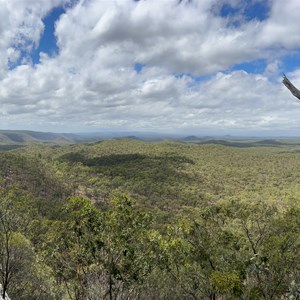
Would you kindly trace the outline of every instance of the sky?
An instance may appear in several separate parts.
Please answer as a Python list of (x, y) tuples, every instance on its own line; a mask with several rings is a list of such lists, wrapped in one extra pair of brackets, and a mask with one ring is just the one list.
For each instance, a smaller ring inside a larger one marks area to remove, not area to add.
[(300, 103), (282, 84), (282, 73), (286, 74), (293, 83), (300, 88), (300, 0), (112, 0), (0, 0), (0, 129), (19, 129), (60, 132), (135, 131), (182, 133), (199, 135), (210, 133), (247, 135), (251, 134), (270, 135), (300, 135)]

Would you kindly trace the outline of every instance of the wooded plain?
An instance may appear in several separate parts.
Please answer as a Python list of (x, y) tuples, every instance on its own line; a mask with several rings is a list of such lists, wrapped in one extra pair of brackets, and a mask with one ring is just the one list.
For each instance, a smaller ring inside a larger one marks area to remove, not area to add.
[(63, 145), (30, 144), (18, 149), (1, 152), (0, 159), (0, 240), (0, 277), (2, 286), (12, 299), (200, 299), (300, 299), (300, 146), (297, 140), (231, 141), (209, 140), (145, 142), (133, 139), (116, 139), (83, 144)]

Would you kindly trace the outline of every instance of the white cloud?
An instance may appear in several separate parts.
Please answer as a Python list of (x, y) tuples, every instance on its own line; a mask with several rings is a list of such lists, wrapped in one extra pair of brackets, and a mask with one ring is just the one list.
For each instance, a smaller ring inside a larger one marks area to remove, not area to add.
[(20, 49), (27, 51), (29, 51), (38, 44), (40, 36), (44, 28), (43, 23), (41, 19), (55, 6), (64, 4), (67, 1), (59, 0), (42, 0), (38, 1), (30, 0), (25, 1), (13, 0), (8, 1), (4, 0), (0, 0), (0, 34), (1, 38), (0, 45), (0, 59), (1, 63), (0, 68), (0, 73), (3, 77), (7, 69), (7, 61), (15, 62), (20, 54)]
[(296, 49), (300, 46), (299, 31), (298, 29), (300, 25), (299, 10), (300, 12), (300, 2), (297, 0), (289, 0), (285, 1), (277, 0), (273, 0), (271, 8), (270, 16), (263, 24), (261, 33), (259, 39), (259, 45), (266, 47), (282, 47), (288, 50)]
[[(216, 8), (220, 9), (221, 0), (194, 0), (191, 4), (184, 0), (179, 6), (178, 1), (141, 1), (123, 0), (101, 1), (92, 0), (82, 1), (67, 10), (56, 23), (56, 35), (60, 54), (52, 58), (42, 53), (40, 65), (33, 66), (28, 63), (9, 70), (9, 63), (17, 62), (22, 50), (36, 46), (43, 30), (42, 18), (54, 7), (69, 2), (64, 0), (22, 1), (0, 1), (0, 33), (3, 38), (0, 42), (0, 102), (2, 106), (2, 122), (11, 126), (18, 124), (35, 124), (44, 128), (59, 128), (63, 130), (85, 129), (89, 127), (130, 129), (157, 129), (166, 130), (207, 128), (250, 129), (287, 128), (298, 125), (297, 111), (299, 106), (289, 93), (276, 78), (281, 54), (291, 50), (296, 51), (300, 43), (295, 31), (299, 22), (295, 12), (300, 10), (300, 2), (296, 0), (273, 0), (269, 18), (263, 21), (244, 21), (238, 26), (233, 26), (230, 18), (223, 18), (216, 13)], [(233, 65), (266, 57), (269, 63), (263, 74), (251, 74), (241, 71), (229, 71)], [(300, 81), (300, 71), (290, 74), (297, 85)], [(145, 65), (139, 74), (133, 69), (136, 62)], [(210, 75), (197, 81), (193, 76)], [(232, 5), (239, 4), (233, 0)], [(267, 77), (272, 75), (272, 81)]]

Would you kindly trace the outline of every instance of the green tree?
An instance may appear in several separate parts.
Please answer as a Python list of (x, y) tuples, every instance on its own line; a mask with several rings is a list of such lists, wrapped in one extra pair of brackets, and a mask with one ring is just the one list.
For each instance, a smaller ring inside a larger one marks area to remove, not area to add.
[(104, 273), (107, 289), (104, 295), (110, 299), (122, 299), (133, 298), (139, 287), (146, 279), (152, 270), (154, 261), (154, 255), (149, 234), (152, 221), (150, 214), (142, 211), (137, 207), (135, 201), (124, 195), (120, 197), (115, 197), (111, 199), (111, 206), (104, 214), (104, 227), (103, 236), (104, 246), (99, 258), (104, 268)]
[(69, 298), (79, 300), (87, 299), (89, 287), (89, 278), (96, 268), (98, 268), (96, 260), (97, 253), (102, 248), (103, 244), (101, 237), (102, 233), (101, 214), (89, 201), (81, 197), (71, 197), (64, 209), (65, 213), (65, 221), (55, 221), (51, 223), (51, 227), (48, 234), (48, 241), (44, 250), (46, 262), (51, 266), (55, 276), (64, 286)]
[(17, 274), (22, 270), (24, 271), (23, 267), (25, 262), (27, 263), (29, 258), (29, 246), (25, 237), (21, 234), (28, 230), (29, 224), (31, 219), (28, 207), (29, 201), (27, 196), (17, 190), (10, 190), (6, 191), (0, 191), (0, 272), (2, 288), (2, 297), (5, 298), (5, 293), (9, 290), (10, 286)]

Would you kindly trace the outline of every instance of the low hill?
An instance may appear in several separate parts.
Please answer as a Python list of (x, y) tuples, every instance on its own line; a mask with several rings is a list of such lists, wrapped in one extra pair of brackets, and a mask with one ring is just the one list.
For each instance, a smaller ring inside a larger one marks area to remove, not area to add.
[(56, 208), (58, 211), (65, 199), (71, 194), (67, 185), (55, 174), (55, 170), (36, 156), (34, 157), (28, 157), (18, 153), (6, 152), (2, 152), (0, 156), (0, 191), (7, 191), (13, 189), (18, 189), (23, 191), (32, 198), (32, 200), (39, 211), (43, 215), (47, 215), (49, 216), (57, 214)]

